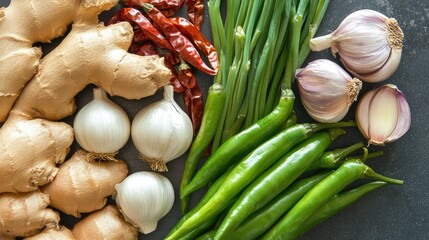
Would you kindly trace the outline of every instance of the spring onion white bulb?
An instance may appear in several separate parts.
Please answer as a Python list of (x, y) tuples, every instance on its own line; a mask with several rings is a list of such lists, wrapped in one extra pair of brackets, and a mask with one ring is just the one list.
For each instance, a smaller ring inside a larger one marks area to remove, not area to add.
[(362, 86), (362, 82), (358, 78), (353, 78), (337, 64), (329, 60), (321, 59), (310, 63), (304, 68), (296, 70), (296, 77), (301, 100), (308, 114), (317, 121), (322, 122), (336, 122), (341, 120), (345, 116), (353, 102), (355, 101)]
[(139, 229), (142, 233), (147, 234), (155, 230), (157, 226), (157, 222), (171, 210), (174, 202), (174, 190), (169, 180), (165, 177), (157, 173), (151, 172), (136, 172), (127, 177), (124, 181), (115, 186), (117, 192), (113, 196), (120, 210), (123, 214), (126, 220)]
[(130, 121), (126, 113), (121, 107), (110, 100), (108, 98), (105, 91), (101, 88), (95, 88), (93, 91), (94, 95), (94, 99), (80, 110), (75, 117), (74, 124), (75, 137), (80, 146), (90, 153), (88, 156), (88, 160), (92, 160), (96, 159), (103, 160), (114, 160), (114, 154), (127, 143), (130, 135)]
[(392, 142), (403, 136), (409, 129), (411, 122), (411, 115), (409, 106), (403, 93), (394, 85), (390, 84), (387, 84), (376, 89), (367, 92), (359, 101), (356, 111), (356, 121), (360, 131), (368, 139), (369, 144), (378, 145), (383, 145), (386, 143)]
[(378, 12), (371, 10), (364, 9), (355, 12), (346, 17), (335, 31), (331, 34), (310, 40), (310, 48), (315, 51), (319, 51), (330, 47), (334, 56), (337, 52), (340, 56), (340, 59), (344, 65), (353, 75), (366, 82), (377, 82), (385, 80), (391, 76), (397, 68), (400, 62), (402, 52), (403, 40), (404, 35), (395, 18), (389, 18)]
[(170, 84), (164, 87), (164, 99), (148, 106), (140, 111), (133, 120), (131, 132), (132, 139), (136, 147), (140, 153), (143, 160), (149, 163), (152, 170), (159, 171), (167, 171), (166, 163), (184, 154), (191, 144), (193, 136), (193, 129), (191, 120), (188, 116), (177, 104), (174, 100), (173, 88)]

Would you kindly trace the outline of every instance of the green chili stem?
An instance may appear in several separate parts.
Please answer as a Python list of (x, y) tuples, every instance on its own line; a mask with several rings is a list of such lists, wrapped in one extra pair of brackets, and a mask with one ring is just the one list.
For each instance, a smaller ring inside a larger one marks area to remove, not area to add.
[[(383, 155), (384, 154), (382, 150), (378, 151), (370, 153), (367, 154), (366, 158), (369, 159), (375, 158)], [(365, 155), (359, 155), (357, 156), (350, 156), (350, 158), (361, 158)]]
[(368, 168), (368, 169), (365, 173), (366, 177), (373, 179), (378, 179), (376, 180), (384, 181), (388, 183), (398, 185), (402, 185), (404, 181), (402, 180), (395, 179), (381, 175), (373, 171), (372, 169)]
[(356, 126), (356, 123), (353, 121), (349, 121), (345, 122), (329, 123), (320, 123), (312, 124), (314, 128), (320, 130), (320, 129), (335, 128), (352, 127)]

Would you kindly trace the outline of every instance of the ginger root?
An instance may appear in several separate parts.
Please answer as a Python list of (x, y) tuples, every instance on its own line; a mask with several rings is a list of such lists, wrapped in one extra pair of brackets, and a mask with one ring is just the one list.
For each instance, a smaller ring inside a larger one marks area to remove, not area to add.
[(9, 237), (27, 237), (38, 233), (45, 227), (58, 229), (59, 214), (50, 209), (46, 209), (49, 204), (49, 196), (39, 191), (29, 193), (21, 193), (17, 194), (11, 193), (6, 193), (0, 194), (0, 236)]
[(75, 153), (72, 157), (60, 166), (58, 174), (53, 182), (42, 188), (43, 192), (47, 193), (50, 197), (51, 206), (65, 213), (76, 217), (80, 217), (80, 213), (86, 213), (101, 209), (105, 206), (107, 199), (105, 198), (115, 193), (115, 185), (124, 180), (128, 173), (128, 169), (126, 163), (120, 160), (114, 161), (87, 162), (87, 152), (80, 150)]
[[(73, 0), (80, 3), (74, 12), (73, 26), (71, 31), (60, 45), (42, 59), (39, 65), (22, 61), (16, 64), (29, 66), (34, 75), (34, 67), (37, 66), (37, 72), (19, 95), (9, 94), (10, 90), (0, 86), (0, 95), (18, 97), (6, 121), (0, 130), (0, 192), (18, 192), (33, 191), (53, 180), (59, 170), (54, 166), (63, 162), (69, 150), (73, 136), (71, 127), (64, 123), (51, 122), (69, 116), (75, 111), (74, 96), (88, 84), (95, 84), (103, 88), (112, 95), (117, 95), (130, 99), (137, 99), (154, 94), (158, 88), (169, 83), (172, 73), (164, 64), (163, 59), (157, 56), (142, 57), (127, 52), (133, 37), (133, 29), (127, 21), (107, 26), (98, 23), (98, 14), (116, 5), (119, 0)], [(19, 236), (24, 237), (36, 234), (44, 227), (58, 228), (59, 215), (46, 207), (50, 204), (48, 195), (39, 191), (34, 192), (17, 194), (7, 193), (0, 194), (0, 236), (9, 237)], [(137, 239), (138, 230), (127, 223), (117, 209), (110, 206), (88, 216), (73, 228), (73, 235), (78, 239), (111, 239)], [(0, 25), (7, 16), (3, 9), (0, 13)], [(19, 75), (25, 71), (19, 68), (13, 68), (14, 73), (19, 69)], [(53, 14), (48, 3), (48, 14)], [(32, 5), (28, 2), (33, 0), (26, 0), (23, 4)], [(61, 191), (51, 194), (63, 195)], [(58, 4), (68, 4), (57, 0)], [(2, 70), (6, 65), (1, 62)], [(14, 25), (16, 29), (22, 25)], [(1, 83), (5, 82), (1, 76)], [(53, 200), (59, 196), (52, 196)]]
[(61, 226), (60, 225), (59, 230), (46, 228), (40, 233), (31, 237), (26, 238), (23, 240), (76, 240), (72, 234), (71, 230), (70, 230), (63, 226)]
[(161, 87), (169, 83), (172, 73), (164, 64), (164, 59), (157, 56), (139, 56), (127, 52), (133, 37), (133, 31), (131, 25), (127, 22), (122, 22), (105, 27), (101, 24), (91, 26), (74, 24), (72, 30), (65, 38), (60, 45), (47, 55), (41, 62), (39, 71), (23, 91), (10, 115), (19, 115), (29, 118), (42, 118), (50, 120), (58, 120), (70, 115), (75, 111), (74, 96), (86, 86), (91, 83), (95, 84), (104, 89), (111, 95), (118, 95), (130, 99), (139, 99), (153, 94)]
[[(55, 163), (62, 163), (71, 143), (72, 134), (70, 126), (37, 119), (58, 120), (72, 114), (75, 110), (74, 99), (75, 95), (87, 85), (91, 83), (99, 85), (112, 95), (117, 95), (131, 99), (139, 99), (155, 93), (158, 88), (169, 83), (172, 73), (164, 64), (163, 59), (157, 56), (140, 56), (128, 53), (127, 50), (131, 44), (133, 36), (132, 26), (127, 21), (107, 26), (98, 23), (98, 14), (102, 11), (114, 6), (119, 0), (82, 0), (71, 31), (58, 47), (44, 57), (39, 66), (39, 71), (26, 86), (17, 100), (0, 132), (0, 148), (4, 147), (0, 153), (0, 192), (19, 192), (34, 191), (38, 187), (52, 181), (56, 174)], [(35, 124), (31, 129), (22, 134), (20, 126)], [(33, 171), (35, 166), (43, 166), (42, 170), (38, 167)]]
[(28, 192), (37, 190), (38, 186), (46, 184), (53, 180), (58, 171), (55, 165), (63, 162), (73, 141), (73, 129), (65, 123), (51, 122), (46, 120), (38, 119), (31, 120), (19, 118), (15, 118), (14, 121), (7, 121), (0, 130), (0, 192)]
[(36, 72), (42, 55), (41, 48), (31, 46), (37, 42), (49, 43), (53, 39), (63, 35), (66, 31), (68, 26), (77, 17), (82, 8), (87, 8), (92, 9), (95, 2), (106, 2), (102, 4), (98, 3), (98, 11), (107, 10), (116, 5), (118, 1), (70, 0), (59, 1), (57, 0), (29, 0), (25, 1), (19, 0), (12, 0), (10, 4), (7, 8), (0, 8), (0, 105), (0, 122), (4, 121), (23, 88)]
[(87, 217), (76, 224), (72, 230), (73, 235), (76, 239), (83, 240), (114, 240), (118, 239), (125, 240), (133, 240), (137, 239), (138, 235), (138, 229), (134, 227), (126, 221), (122, 215), (116, 207), (109, 205), (103, 209), (98, 211), (91, 214)]

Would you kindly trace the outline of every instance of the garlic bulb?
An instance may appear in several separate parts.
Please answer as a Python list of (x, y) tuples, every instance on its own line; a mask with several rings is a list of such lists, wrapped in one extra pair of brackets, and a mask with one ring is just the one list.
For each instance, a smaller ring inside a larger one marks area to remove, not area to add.
[(155, 230), (157, 226), (157, 222), (171, 210), (174, 202), (174, 190), (172, 185), (167, 178), (157, 173), (151, 172), (136, 172), (127, 177), (124, 181), (115, 186), (117, 193), (113, 196), (120, 210), (123, 214), (126, 220), (136, 227), (138, 227), (142, 233), (146, 234)]
[(387, 84), (374, 90), (367, 92), (359, 101), (356, 112), (356, 121), (361, 132), (369, 141), (369, 144), (380, 145), (397, 140), (407, 132), (411, 123), (411, 115), (409, 106), (403, 93), (394, 85), (390, 84)]
[(193, 136), (193, 129), (191, 120), (188, 116), (177, 104), (174, 100), (173, 88), (170, 84), (164, 87), (164, 99), (148, 106), (140, 111), (133, 120), (131, 132), (132, 139), (136, 147), (141, 154), (143, 160), (149, 163), (151, 168), (156, 171), (167, 171), (166, 163), (184, 154), (191, 144)]
[(80, 110), (75, 117), (74, 124), (75, 137), (80, 146), (90, 153), (88, 156), (88, 160), (98, 159), (103, 160), (114, 160), (114, 154), (127, 143), (130, 135), (130, 122), (128, 116), (122, 108), (107, 98), (106, 92), (101, 88), (95, 88), (93, 91), (94, 95), (94, 99)]
[(340, 59), (344, 65), (353, 75), (366, 82), (377, 82), (385, 80), (393, 74), (399, 65), (401, 57), (404, 36), (402, 31), (397, 22), (394, 18), (389, 18), (378, 12), (371, 10), (359, 10), (347, 16), (335, 31), (328, 35), (312, 39), (310, 43), (310, 48), (315, 51), (319, 51), (330, 47), (334, 56), (338, 52)]
[(359, 92), (362, 86), (362, 82), (358, 78), (353, 78), (337, 64), (329, 60), (323, 59), (310, 62), (305, 68), (296, 70), (296, 77), (302, 103), (310, 116), (317, 121), (322, 122), (336, 122), (342, 119), (346, 114), (351, 105), (356, 99)]

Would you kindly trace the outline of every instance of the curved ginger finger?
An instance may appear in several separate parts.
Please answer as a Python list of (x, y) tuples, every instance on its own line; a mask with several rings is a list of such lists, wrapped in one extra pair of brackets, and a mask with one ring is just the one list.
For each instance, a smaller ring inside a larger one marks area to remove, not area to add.
[[(37, 42), (49, 43), (53, 39), (62, 35), (66, 32), (67, 28), (72, 22), (81, 8), (88, 8), (91, 2), (96, 2), (89, 0), (84, 1), (76, 0), (65, 0), (61, 1), (55, 0), (11, 0), (10, 5), (6, 8), (0, 8), (0, 96), (0, 122), (4, 121), (23, 88), (29, 80), (33, 77), (37, 70), (42, 53), (40, 48), (33, 48), (33, 44)], [(107, 8), (103, 2), (103, 7), (99, 7), (98, 13), (108, 9), (116, 5), (118, 1), (111, 3)], [(16, 73), (19, 68), (19, 74)]]
[(11, 237), (26, 237), (34, 235), (40, 232), (45, 227), (58, 229), (59, 214), (50, 209), (46, 209), (49, 204), (49, 196), (39, 191), (28, 193), (21, 193), (17, 194), (13, 193), (4, 193), (0, 194), (0, 236)]
[(76, 240), (72, 234), (71, 230), (70, 230), (63, 226), (60, 226), (59, 230), (46, 228), (40, 233), (31, 237), (23, 239), (26, 240)]
[[(6, 118), (11, 108), (22, 90), (29, 79), (31, 79), (37, 71), (37, 67), (39, 63), (42, 53), (40, 48), (31, 48), (25, 49), (25, 48), (13, 52), (5, 56), (0, 56), (0, 77), (0, 122), (3, 122)], [(17, 69), (19, 69), (20, 74), (17, 74)]]
[(136, 240), (138, 235), (138, 228), (132, 226), (130, 223), (126, 222), (123, 216), (115, 206), (110, 205), (103, 208), (103, 209), (93, 213), (79, 222), (73, 227), (72, 232), (75, 237), (80, 240), (91, 240), (95, 239), (114, 240), (118, 239), (125, 240)]
[(58, 120), (70, 115), (75, 111), (74, 96), (86, 86), (91, 83), (99, 85), (112, 95), (118, 95), (130, 99), (138, 99), (154, 94), (158, 88), (169, 83), (172, 73), (163, 63), (163, 58), (156, 56), (138, 56), (127, 52), (133, 37), (133, 30), (129, 22), (121, 22), (106, 27), (102, 25), (88, 27), (84, 25), (74, 25), (71, 31), (59, 46), (55, 49), (42, 60), (39, 71), (33, 79), (24, 90), (10, 115), (19, 115), (29, 118), (43, 118), (51, 120)]
[(58, 171), (55, 165), (63, 162), (73, 141), (73, 129), (66, 123), (51, 122), (46, 120), (38, 119), (31, 120), (19, 118), (15, 118), (12, 120), (8, 120), (0, 130), (0, 192), (24, 192), (35, 191), (40, 186), (52, 181)]
[(53, 182), (45, 186), (42, 190), (50, 196), (51, 206), (65, 213), (79, 218), (81, 213), (86, 213), (98, 210), (104, 207), (107, 201), (107, 197), (111, 195), (115, 192), (115, 186), (124, 180), (128, 173), (128, 168), (125, 162), (121, 160), (113, 161), (87, 162), (87, 152), (81, 150), (76, 152), (73, 156), (59, 167), (59, 171)]

